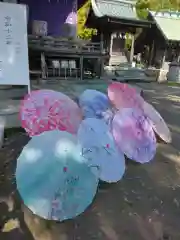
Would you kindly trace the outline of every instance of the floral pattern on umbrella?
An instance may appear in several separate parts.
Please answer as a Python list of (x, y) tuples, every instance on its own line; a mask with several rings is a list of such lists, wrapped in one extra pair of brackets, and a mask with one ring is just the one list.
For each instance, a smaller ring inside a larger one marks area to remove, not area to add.
[(85, 159), (82, 155), (81, 151), (82, 147), (78, 144), (76, 136), (64, 131), (53, 130), (55, 131), (49, 131), (32, 137), (32, 138), (24, 148), (17, 161), (16, 178), (17, 188), (22, 198), (25, 205), (35, 214), (45, 219), (61, 221), (73, 218), (82, 213), (92, 202), (97, 190), (98, 182), (98, 175), (95, 175), (88, 166)]
[(127, 108), (123, 108), (125, 109), (122, 109), (116, 113), (112, 123), (112, 132), (117, 145), (119, 148), (128, 158), (140, 163), (144, 163), (148, 162), (154, 158), (156, 151), (156, 138), (153, 130), (150, 124), (147, 119), (143, 114), (142, 116), (142, 112), (135, 109)]
[(128, 85), (128, 84), (116, 82), (112, 82), (108, 87), (108, 96), (113, 105), (118, 109), (124, 108), (138, 108), (140, 109), (142, 105), (144, 100), (136, 90)]
[(89, 118), (83, 120), (79, 128), (77, 136), (80, 144), (83, 148), (83, 155), (89, 164), (89, 166), (98, 166), (99, 170), (99, 177), (102, 181), (109, 182), (115, 182), (119, 181), (123, 177), (125, 170), (125, 161), (123, 153), (117, 149), (112, 135), (108, 126), (103, 119)]
[(92, 89), (86, 89), (79, 97), (79, 104), (82, 110), (82, 111), (84, 118), (92, 117), (101, 118), (102, 118), (102, 113), (108, 109), (110, 105), (108, 98), (105, 94), (96, 90)]
[(33, 136), (42, 133), (42, 132), (57, 129), (64, 131), (67, 131), (71, 133), (76, 133), (80, 123), (82, 119), (80, 107), (79, 109), (78, 105), (74, 101), (64, 94), (51, 90), (37, 90), (39, 91), (34, 91), (27, 95), (24, 99), (21, 104), (20, 111), (20, 117), (22, 126), (27, 132), (31, 136)]

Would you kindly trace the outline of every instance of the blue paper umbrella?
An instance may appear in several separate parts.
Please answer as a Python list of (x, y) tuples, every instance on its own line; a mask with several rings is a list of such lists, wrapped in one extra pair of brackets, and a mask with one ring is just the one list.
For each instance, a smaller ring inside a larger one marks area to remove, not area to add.
[(96, 175), (87, 164), (82, 156), (81, 148), (77, 143), (77, 138), (69, 133), (55, 130), (53, 131), (45, 132), (40, 135), (34, 136), (24, 148), (17, 161), (16, 177), (17, 187), (23, 200), (25, 205), (35, 214), (45, 219), (61, 221), (73, 218), (80, 214), (91, 204), (96, 192), (98, 184), (98, 174)]
[(103, 120), (94, 118), (88, 118), (83, 120), (79, 128), (77, 136), (78, 136), (78, 140), (83, 148), (83, 155), (87, 160), (90, 166), (98, 166), (100, 171), (99, 177), (102, 181), (111, 182), (117, 182), (122, 178), (125, 171), (125, 161), (123, 153), (119, 151), (116, 147), (112, 134), (111, 134), (108, 126)]
[(82, 110), (83, 114), (83, 115), (85, 118), (89, 117), (102, 118), (102, 113), (108, 109), (110, 105), (108, 98), (105, 94), (96, 90), (87, 89), (80, 95), (79, 100), (79, 104)]

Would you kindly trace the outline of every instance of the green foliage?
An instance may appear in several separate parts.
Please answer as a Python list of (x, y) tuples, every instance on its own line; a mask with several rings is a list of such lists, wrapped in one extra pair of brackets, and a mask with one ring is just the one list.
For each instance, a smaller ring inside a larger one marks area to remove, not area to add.
[(85, 27), (85, 25), (89, 12), (91, 4), (91, 0), (87, 0), (83, 6), (78, 10), (77, 14), (78, 18), (78, 22), (77, 26), (78, 26), (77, 28), (78, 34), (77, 34), (79, 38), (83, 39), (88, 40), (92, 38), (92, 36), (97, 34), (97, 30), (92, 28), (89, 28)]
[(78, 37), (85, 40), (89, 40), (93, 37), (92, 36), (97, 34), (97, 30), (96, 29), (83, 27), (83, 28), (80, 29), (78, 33)]
[(130, 34), (128, 33), (126, 33), (126, 38), (125, 45), (126, 49), (130, 50), (131, 49), (131, 45), (132, 39), (131, 41)]
[(137, 11), (137, 16), (141, 19), (147, 19), (148, 15), (148, 11), (145, 9), (138, 9), (137, 7), (136, 13)]
[(163, 10), (180, 10), (180, 0), (138, 0), (136, 4), (136, 8), (138, 17), (141, 19), (146, 19), (148, 15), (148, 11), (147, 9), (156, 11)]

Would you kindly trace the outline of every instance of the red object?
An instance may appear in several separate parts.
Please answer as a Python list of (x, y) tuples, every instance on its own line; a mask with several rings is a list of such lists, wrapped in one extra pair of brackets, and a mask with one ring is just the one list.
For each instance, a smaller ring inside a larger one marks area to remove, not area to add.
[(109, 148), (109, 144), (107, 144), (106, 147)]

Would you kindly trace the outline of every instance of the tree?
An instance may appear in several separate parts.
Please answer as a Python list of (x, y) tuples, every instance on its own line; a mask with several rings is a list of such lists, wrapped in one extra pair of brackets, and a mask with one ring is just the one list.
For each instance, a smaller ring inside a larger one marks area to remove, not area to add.
[(166, 10), (180, 10), (180, 0), (147, 0), (138, 0), (136, 4), (136, 8), (137, 12), (139, 18), (144, 19), (146, 19), (148, 15), (148, 11), (147, 9), (155, 11)]
[(92, 38), (92, 36), (97, 34), (97, 30), (92, 28), (89, 28), (85, 27), (85, 24), (90, 10), (91, 4), (91, 0), (87, 0), (83, 6), (78, 10), (77, 15), (78, 22), (77, 27), (77, 33), (78, 37), (82, 39), (86, 39), (88, 40)]

